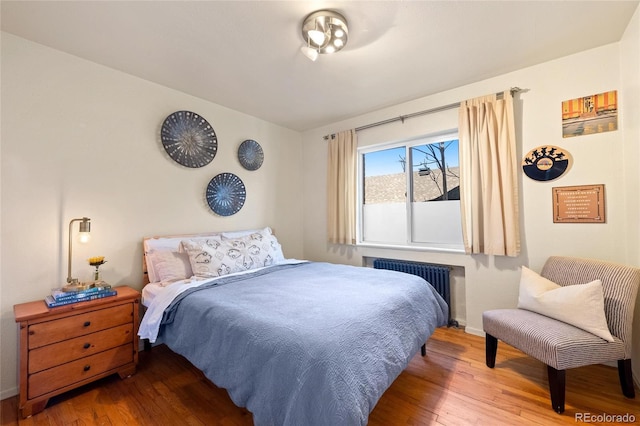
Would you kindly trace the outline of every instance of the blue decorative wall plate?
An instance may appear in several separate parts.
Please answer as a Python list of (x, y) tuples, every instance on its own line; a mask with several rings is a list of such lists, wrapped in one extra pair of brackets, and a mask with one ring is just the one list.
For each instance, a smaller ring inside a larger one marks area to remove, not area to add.
[(217, 152), (217, 139), (214, 130), (208, 122), (201, 116), (195, 113), (188, 111), (177, 111), (168, 116), (163, 123), (161, 131), (161, 137), (162, 143), (166, 151), (173, 160), (186, 167), (195, 168), (203, 167), (212, 161)]
[(239, 146), (238, 153), (238, 158), (242, 166), (246, 169), (252, 171), (256, 170), (260, 168), (263, 162), (264, 158), (264, 154), (262, 148), (259, 143), (254, 140), (246, 140)]
[(206, 198), (209, 206), (213, 212), (221, 216), (229, 216), (238, 212), (242, 207), (246, 199), (246, 189), (241, 179), (233, 173), (222, 173), (215, 176), (209, 183), (206, 190)]

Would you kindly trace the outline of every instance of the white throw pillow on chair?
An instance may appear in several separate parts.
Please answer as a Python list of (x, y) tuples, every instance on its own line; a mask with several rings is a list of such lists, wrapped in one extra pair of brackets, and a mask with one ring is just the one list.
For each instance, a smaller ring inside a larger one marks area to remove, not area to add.
[(561, 286), (541, 276), (523, 265), (519, 291), (518, 308), (529, 310), (558, 320), (569, 324), (589, 332), (609, 342), (613, 342), (614, 338), (609, 331), (604, 309), (604, 299), (602, 282), (598, 280), (583, 284)]

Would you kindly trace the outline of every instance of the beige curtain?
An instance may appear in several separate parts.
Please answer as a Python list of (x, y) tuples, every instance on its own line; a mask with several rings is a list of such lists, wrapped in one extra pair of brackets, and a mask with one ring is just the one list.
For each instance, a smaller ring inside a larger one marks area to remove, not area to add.
[(356, 244), (356, 189), (357, 181), (356, 177), (357, 161), (357, 136), (355, 130), (339, 132), (329, 142), (328, 168), (327, 185), (327, 206), (328, 210), (327, 221), (328, 242), (335, 244)]
[(495, 94), (462, 102), (459, 111), (460, 191), (465, 251), (470, 254), (481, 253), (495, 255), (517, 256), (520, 251), (519, 217), (518, 204), (517, 162), (513, 110), (513, 99), (510, 91), (505, 91), (500, 101)]

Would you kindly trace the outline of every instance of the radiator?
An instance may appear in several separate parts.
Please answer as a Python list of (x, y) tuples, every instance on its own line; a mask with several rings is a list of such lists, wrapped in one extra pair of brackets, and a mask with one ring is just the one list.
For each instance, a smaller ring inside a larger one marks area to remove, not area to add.
[(448, 326), (454, 325), (458, 326), (457, 321), (451, 319), (450, 289), (450, 268), (445, 266), (416, 262), (400, 260), (378, 258), (374, 260), (373, 267), (377, 269), (385, 269), (397, 271), (419, 276), (429, 282), (442, 297), (445, 301), (449, 309), (449, 317)]

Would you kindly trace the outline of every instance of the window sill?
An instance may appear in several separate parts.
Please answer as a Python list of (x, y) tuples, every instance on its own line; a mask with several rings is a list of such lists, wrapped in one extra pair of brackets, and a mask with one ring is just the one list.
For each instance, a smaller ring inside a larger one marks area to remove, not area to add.
[(395, 250), (404, 250), (430, 252), (452, 253), (457, 254), (465, 254), (465, 251), (463, 247), (431, 247), (415, 245), (400, 245), (377, 243), (363, 242), (359, 242), (355, 244), (357, 247), (368, 248), (390, 249)]

